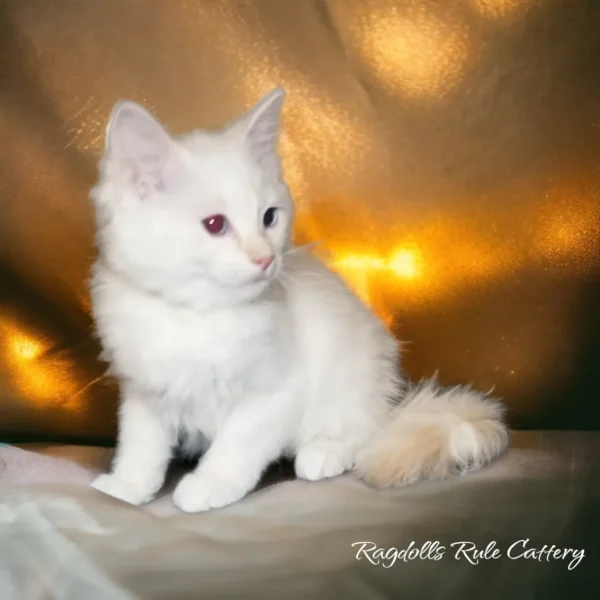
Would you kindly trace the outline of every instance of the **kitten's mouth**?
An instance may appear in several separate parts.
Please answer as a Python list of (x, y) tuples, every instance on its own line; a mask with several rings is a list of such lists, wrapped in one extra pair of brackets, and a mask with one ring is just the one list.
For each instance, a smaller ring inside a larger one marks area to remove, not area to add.
[(253, 277), (253, 281), (269, 280), (274, 279), (277, 275), (279, 269), (277, 261), (273, 259), (273, 262), (264, 270), (261, 269), (257, 271)]
[(261, 271), (253, 276), (250, 280), (251, 283), (256, 283), (269, 281), (269, 280), (273, 279), (273, 276), (271, 272)]
[(257, 284), (264, 283), (266, 284), (276, 279), (278, 275), (279, 269), (277, 265), (274, 262), (267, 270), (256, 272), (247, 282), (250, 284)]

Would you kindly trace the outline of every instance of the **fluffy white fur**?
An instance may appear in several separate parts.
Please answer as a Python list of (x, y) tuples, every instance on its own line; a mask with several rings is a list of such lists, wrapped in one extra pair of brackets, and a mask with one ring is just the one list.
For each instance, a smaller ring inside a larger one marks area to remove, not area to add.
[[(110, 119), (100, 181), (92, 193), (96, 208), (99, 256), (94, 268), (91, 289), (95, 319), (104, 354), (122, 384), (118, 444), (111, 472), (96, 479), (92, 487), (133, 504), (148, 503), (162, 486), (169, 461), (177, 446), (192, 455), (206, 450), (196, 469), (181, 480), (172, 499), (182, 511), (201, 511), (234, 503), (254, 488), (267, 464), (283, 455), (294, 456), (297, 476), (314, 481), (354, 469), (367, 481), (381, 487), (480, 468), (501, 453), (509, 443), (500, 404), (466, 388), (442, 391), (431, 381), (408, 391), (399, 372), (399, 343), (334, 273), (289, 241), (295, 211), (281, 172), (276, 149), (283, 92), (276, 89), (240, 118), (217, 132), (197, 131), (175, 139), (143, 108), (129, 101), (117, 104)], [(201, 222), (215, 214), (226, 216), (231, 226), (223, 235), (211, 235)], [(270, 207), (277, 207), (275, 224), (266, 228), (262, 218)], [(256, 262), (271, 254), (275, 258), (266, 271)]]

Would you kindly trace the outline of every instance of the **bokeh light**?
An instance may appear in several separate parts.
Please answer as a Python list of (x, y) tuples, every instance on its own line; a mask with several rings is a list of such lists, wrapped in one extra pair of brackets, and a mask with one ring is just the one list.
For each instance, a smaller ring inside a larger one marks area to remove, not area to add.
[(478, 14), (478, 15), (487, 19), (501, 21), (506, 21), (526, 13), (529, 8), (539, 0), (468, 0)]
[[(362, 299), (386, 320), (400, 309), (421, 309), (431, 304), (439, 305), (470, 288), (482, 288), (490, 283), (511, 277), (524, 265), (538, 269), (562, 267), (567, 275), (575, 267), (581, 269), (588, 265), (593, 266), (593, 257), (600, 249), (600, 206), (591, 192), (580, 185), (581, 180), (576, 175), (562, 183), (554, 182), (552, 190), (515, 207), (511, 228), (504, 222), (497, 228), (492, 217), (488, 229), (481, 228), (481, 219), (477, 216), (449, 213), (441, 220), (424, 215), (422, 221), (406, 229), (404, 241), (392, 242), (388, 231), (380, 230), (380, 239), (369, 244), (331, 242), (320, 255), (337, 272)], [(339, 223), (320, 222), (320, 233), (326, 240), (328, 230), (335, 231), (340, 238)]]
[(354, 40), (362, 59), (373, 69), (381, 83), (391, 91), (418, 100), (439, 99), (460, 82), (469, 64), (470, 54), (469, 32), (464, 23), (447, 18), (443, 19), (415, 3), (401, 8), (394, 4), (381, 11), (365, 11), (355, 23)]
[(9, 315), (0, 315), (0, 348), (3, 348), (1, 359), (7, 370), (8, 379), (22, 397), (39, 406), (56, 405), (71, 411), (79, 411), (84, 408), (83, 401), (78, 395), (79, 390), (74, 379), (74, 365), (70, 361), (59, 356), (51, 356), (51, 344), (41, 336), (25, 327)]

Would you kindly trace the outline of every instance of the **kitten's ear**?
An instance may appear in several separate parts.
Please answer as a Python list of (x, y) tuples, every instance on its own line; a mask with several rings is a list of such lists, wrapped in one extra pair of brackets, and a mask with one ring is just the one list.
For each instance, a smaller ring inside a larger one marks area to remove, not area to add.
[(278, 165), (277, 148), (280, 128), (281, 110), (285, 96), (284, 89), (277, 88), (265, 95), (242, 119), (241, 123), (244, 128), (244, 143), (248, 145), (251, 154), (258, 164), (270, 170)]
[(123, 101), (116, 104), (112, 112), (106, 135), (106, 148), (110, 161), (114, 163), (121, 175), (125, 176), (130, 184), (134, 186), (141, 197), (145, 197), (155, 190), (164, 189), (165, 185), (175, 155), (175, 144), (167, 132), (149, 112), (141, 106), (131, 101)]

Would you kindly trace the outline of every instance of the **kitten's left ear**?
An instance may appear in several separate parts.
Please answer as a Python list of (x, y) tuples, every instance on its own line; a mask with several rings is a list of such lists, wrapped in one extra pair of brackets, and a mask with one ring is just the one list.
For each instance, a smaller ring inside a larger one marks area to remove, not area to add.
[(145, 108), (131, 101), (121, 101), (114, 107), (106, 133), (106, 150), (110, 160), (119, 172), (142, 198), (156, 190), (163, 189), (173, 171), (173, 167), (177, 160), (175, 143), (165, 129)]
[(242, 119), (244, 130), (244, 142), (248, 147), (252, 156), (259, 165), (269, 170), (273, 169), (278, 164), (277, 147), (280, 129), (281, 111), (286, 92), (281, 88), (277, 88), (265, 95)]

